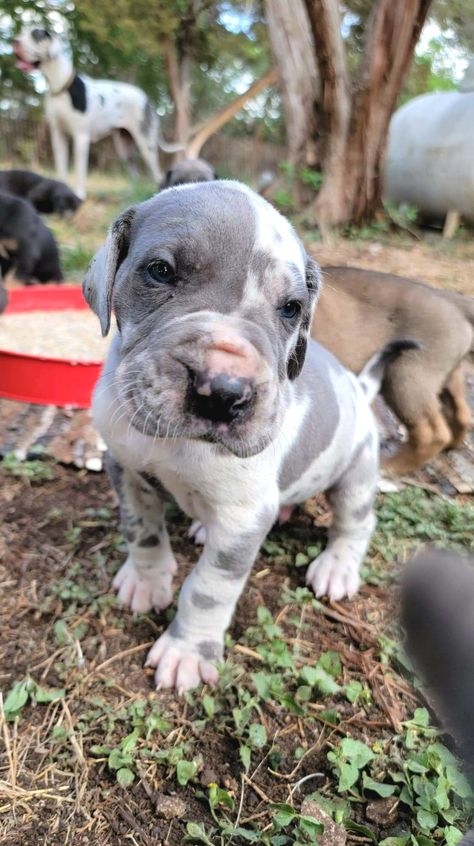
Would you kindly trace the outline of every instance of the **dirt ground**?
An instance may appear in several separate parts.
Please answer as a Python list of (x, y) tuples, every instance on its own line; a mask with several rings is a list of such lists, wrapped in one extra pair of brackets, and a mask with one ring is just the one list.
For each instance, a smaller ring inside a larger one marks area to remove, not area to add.
[(320, 243), (309, 240), (311, 249), (321, 265), (334, 265), (355, 266), (417, 278), (431, 285), (459, 291), (474, 297), (474, 240), (471, 233), (452, 241), (445, 241), (439, 232), (432, 230), (420, 230), (420, 241), (405, 235), (382, 240), (372, 239), (366, 241), (337, 238)]

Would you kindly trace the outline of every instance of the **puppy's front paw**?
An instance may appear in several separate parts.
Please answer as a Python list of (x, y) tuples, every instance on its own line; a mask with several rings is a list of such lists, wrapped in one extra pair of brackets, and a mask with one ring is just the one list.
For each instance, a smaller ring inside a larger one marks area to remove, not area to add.
[(188, 537), (194, 540), (195, 545), (204, 545), (206, 541), (207, 533), (206, 529), (203, 524), (199, 520), (194, 520), (188, 530)]
[(120, 603), (135, 612), (142, 613), (148, 612), (153, 608), (158, 611), (163, 610), (170, 605), (173, 597), (172, 588), (172, 580), (174, 571), (171, 567), (164, 574), (161, 570), (151, 569), (146, 577), (138, 573), (130, 556), (129, 556), (116, 575), (113, 581), (113, 589), (118, 592), (118, 599)]
[(198, 647), (181, 638), (175, 638), (166, 631), (155, 643), (147, 656), (146, 665), (156, 667), (155, 680), (157, 689), (170, 688), (175, 688), (179, 694), (196, 687), (202, 682), (213, 686), (218, 681), (218, 671), (215, 665), (200, 653)]
[(317, 557), (310, 565), (306, 574), (306, 584), (311, 587), (318, 598), (327, 595), (331, 601), (338, 601), (344, 598), (352, 598), (358, 591), (360, 584), (358, 565), (353, 561), (344, 560), (336, 553), (326, 550)]

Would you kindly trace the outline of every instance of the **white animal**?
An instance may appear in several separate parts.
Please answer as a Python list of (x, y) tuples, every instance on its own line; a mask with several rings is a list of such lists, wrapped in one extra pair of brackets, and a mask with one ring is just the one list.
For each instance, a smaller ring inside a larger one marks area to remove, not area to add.
[(424, 218), (442, 221), (450, 213), (456, 213), (474, 223), (474, 91), (435, 92), (416, 97), (404, 105), (393, 115), (390, 125), (385, 171), (384, 193), (386, 198), (394, 203), (413, 205), (421, 212)]
[(127, 144), (122, 133), (123, 129), (131, 136), (158, 186), (162, 178), (158, 160), (158, 148), (171, 153), (183, 148), (179, 145), (167, 145), (161, 137), (158, 117), (145, 93), (138, 87), (120, 81), (96, 80), (76, 73), (66, 44), (55, 35), (46, 29), (36, 27), (23, 30), (13, 42), (13, 48), (18, 60), (18, 66), (25, 71), (41, 70), (50, 86), (45, 101), (45, 111), (50, 130), (56, 171), (60, 180), (67, 181), (68, 161), (68, 138), (72, 138), (75, 168), (75, 192), (82, 200), (85, 196), (90, 144), (112, 134), (117, 154), (122, 161), (128, 161)]

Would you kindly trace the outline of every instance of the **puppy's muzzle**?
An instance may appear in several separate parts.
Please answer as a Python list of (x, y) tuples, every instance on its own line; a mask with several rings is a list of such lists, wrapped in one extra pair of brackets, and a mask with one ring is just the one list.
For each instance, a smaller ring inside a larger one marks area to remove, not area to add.
[(223, 373), (210, 378), (207, 372), (190, 372), (190, 387), (188, 395), (188, 408), (196, 416), (215, 423), (230, 423), (236, 420), (245, 418), (250, 411), (255, 394), (255, 387), (249, 379), (241, 377), (233, 377)]
[(215, 338), (206, 351), (204, 367), (188, 367), (189, 381), (187, 396), (187, 405), (190, 412), (197, 417), (210, 421), (215, 424), (227, 424), (245, 419), (250, 412), (256, 395), (257, 359), (254, 351), (249, 343), (242, 339), (226, 335), (225, 337)]

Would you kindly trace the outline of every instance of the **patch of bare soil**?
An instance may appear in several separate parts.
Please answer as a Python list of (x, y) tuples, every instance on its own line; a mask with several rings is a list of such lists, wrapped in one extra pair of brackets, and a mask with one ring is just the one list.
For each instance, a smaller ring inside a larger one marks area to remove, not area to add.
[(449, 241), (443, 240), (440, 234), (433, 232), (421, 232), (420, 240), (404, 238), (399, 240), (392, 238), (389, 242), (373, 240), (362, 241), (336, 237), (320, 242), (309, 243), (311, 250), (321, 265), (333, 265), (356, 266), (373, 270), (393, 273), (419, 279), (434, 286), (457, 290), (474, 297), (474, 275), (472, 270), (474, 258), (474, 239)]

